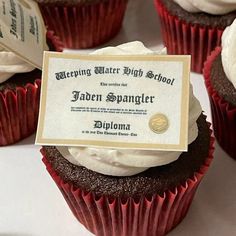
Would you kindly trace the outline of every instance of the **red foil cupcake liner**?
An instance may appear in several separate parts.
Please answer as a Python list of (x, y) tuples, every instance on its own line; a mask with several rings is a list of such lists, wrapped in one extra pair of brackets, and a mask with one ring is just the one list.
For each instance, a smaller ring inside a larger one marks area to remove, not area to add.
[[(40, 78), (35, 78), (35, 82), (33, 84), (29, 83), (24, 86), (19, 86), (14, 89), (7, 89), (0, 92), (0, 146), (10, 145), (27, 137), (35, 132), (37, 125), (39, 106), (40, 93), (41, 83)], [(50, 48), (57, 51), (61, 51), (63, 47), (58, 37), (56, 37), (52, 31), (47, 31), (47, 40)]]
[(235, 107), (221, 97), (213, 87), (211, 83), (211, 70), (212, 64), (215, 59), (221, 52), (221, 47), (217, 47), (208, 58), (206, 62), (203, 70), (204, 74), (205, 82), (209, 97), (210, 101), (212, 116), (213, 126), (214, 130), (214, 134), (221, 147), (232, 157), (236, 160), (236, 147), (235, 143), (236, 135), (236, 107)]
[(70, 184), (63, 181), (60, 176), (58, 176), (44, 155), (43, 150), (41, 150), (43, 156), (43, 161), (48, 171), (62, 193), (65, 199), (76, 218), (91, 232), (98, 236), (142, 236), (146, 235), (151, 236), (159, 236), (164, 235), (180, 223), (186, 215), (195, 193), (198, 186), (209, 167), (213, 157), (213, 146), (214, 140), (212, 136), (211, 138), (209, 154), (205, 162), (197, 173), (194, 173), (193, 177), (188, 179), (185, 183), (180, 185), (173, 191), (167, 191), (162, 195), (154, 195), (150, 198), (142, 197), (138, 199), (127, 198), (129, 199), (112, 198), (105, 196), (97, 196), (91, 192), (86, 192), (79, 188), (75, 188)]
[(61, 5), (43, 3), (39, 4), (45, 23), (48, 27), (49, 30), (53, 30), (63, 43), (66, 48), (71, 48), (75, 49), (82, 48), (88, 48), (96, 46), (104, 43), (115, 36), (119, 31), (121, 27), (125, 12), (128, 0), (114, 0), (106, 1), (102, 0), (94, 3), (83, 3), (85, 4), (78, 3), (77, 5), (59, 6)]
[(24, 87), (18, 87), (14, 90), (8, 90), (0, 93), (0, 146), (8, 145), (16, 142), (28, 136), (33, 133), (36, 129), (38, 116), (39, 103), (40, 93), (40, 87), (41, 83), (40, 79), (36, 79), (34, 84), (28, 84)]
[(224, 29), (216, 28), (212, 28), (204, 26), (198, 24), (194, 24), (188, 23), (180, 19), (176, 16), (171, 15), (171, 14), (162, 3), (161, 0), (154, 0), (157, 11), (160, 19), (162, 35), (164, 44), (167, 48), (168, 54), (186, 55), (191, 54), (191, 70), (198, 73), (202, 73), (203, 66), (205, 61), (207, 57), (216, 46), (220, 46), (221, 42), (221, 37)]

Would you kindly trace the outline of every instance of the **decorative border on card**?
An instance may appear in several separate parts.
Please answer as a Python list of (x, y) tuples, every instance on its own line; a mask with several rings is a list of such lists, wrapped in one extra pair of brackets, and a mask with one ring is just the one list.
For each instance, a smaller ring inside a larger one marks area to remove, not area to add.
[[(40, 113), (38, 126), (38, 130), (36, 138), (36, 144), (42, 145), (75, 146), (92, 146), (108, 148), (120, 148), (139, 149), (162, 150), (174, 150), (187, 151), (188, 130), (189, 99), (185, 99), (189, 97), (189, 86), (190, 64), (190, 56), (186, 56), (152, 55), (124, 55), (120, 56), (94, 55), (63, 54), (51, 52), (45, 52), (44, 57), (43, 79), (42, 84)], [(44, 130), (46, 108), (47, 96), (49, 64), (49, 60), (52, 58), (57, 58), (70, 59), (92, 61), (142, 61), (149, 62), (147, 61), (178, 62), (183, 62), (182, 90), (181, 97), (181, 108), (180, 115), (181, 113), (180, 134), (180, 142), (177, 144), (159, 144), (141, 143), (131, 142), (91, 140), (79, 139), (59, 139), (53, 138), (51, 139), (45, 138), (43, 134)]]

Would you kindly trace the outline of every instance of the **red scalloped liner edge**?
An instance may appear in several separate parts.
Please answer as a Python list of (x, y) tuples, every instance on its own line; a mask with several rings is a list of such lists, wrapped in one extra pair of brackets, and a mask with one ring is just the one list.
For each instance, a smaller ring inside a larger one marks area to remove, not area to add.
[(103, 43), (114, 37), (120, 30), (126, 9), (127, 4), (128, 0), (111, 0), (109, 1), (102, 1), (91, 4), (87, 4), (74, 6), (56, 6), (52, 4), (44, 4), (46, 3), (39, 4), (45, 23), (49, 30), (53, 30), (63, 43), (65, 48), (74, 48), (72, 49), (87, 48), (94, 47)]
[(221, 42), (221, 37), (224, 29), (205, 27), (201, 25), (188, 23), (182, 20), (178, 19), (178, 17), (171, 14), (162, 3), (161, 0), (154, 0), (157, 11), (160, 19), (162, 35), (164, 44), (167, 48), (168, 54), (181, 55), (191, 55), (191, 70), (198, 73), (202, 73), (203, 66), (205, 61), (207, 57), (216, 46), (220, 46)]
[(212, 131), (210, 131), (211, 136), (209, 152), (208, 156), (198, 172), (194, 173), (193, 177), (188, 179), (185, 183), (180, 185), (173, 191), (167, 191), (162, 195), (154, 195), (150, 198), (142, 197), (139, 200), (130, 198), (126, 199), (112, 198), (105, 196), (98, 197), (91, 192), (86, 192), (79, 188), (75, 188), (69, 183), (65, 183), (61, 178), (54, 170), (46, 158), (43, 149), (40, 150), (43, 156), (43, 161), (46, 166), (47, 170), (57, 185), (63, 195), (71, 210), (80, 223), (84, 225), (91, 232), (98, 236), (142, 236), (146, 235), (153, 236), (160, 236), (164, 235), (180, 223), (186, 215), (190, 206), (198, 186), (209, 167), (210, 164), (213, 158), (214, 144), (214, 139), (212, 136)]
[(236, 147), (235, 143), (236, 137), (236, 108), (231, 104), (223, 99), (217, 92), (213, 87), (211, 83), (211, 72), (212, 64), (215, 59), (221, 52), (221, 47), (217, 47), (210, 55), (205, 63), (204, 67), (203, 72), (205, 83), (208, 93), (211, 107), (213, 126), (214, 134), (221, 147), (233, 158), (236, 159)]
[(64, 47), (64, 44), (61, 42), (59, 37), (55, 35), (55, 34), (52, 30), (48, 30), (46, 34), (47, 34), (47, 39), (49, 39), (49, 40), (53, 47), (54, 47), (52, 51), (62, 52)]

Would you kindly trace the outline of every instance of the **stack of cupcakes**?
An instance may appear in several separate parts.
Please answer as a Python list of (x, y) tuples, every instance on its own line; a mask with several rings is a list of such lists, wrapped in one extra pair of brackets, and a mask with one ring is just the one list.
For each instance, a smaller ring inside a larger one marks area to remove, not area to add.
[(192, 57), (192, 62), (191, 69), (195, 72), (202, 73), (203, 65), (207, 57), (216, 46), (220, 46), (222, 34), (225, 28), (231, 24), (236, 17), (236, 2), (233, 0), (228, 1), (214, 0), (154, 0), (160, 19), (163, 39), (168, 51), (168, 54), (190, 54)]

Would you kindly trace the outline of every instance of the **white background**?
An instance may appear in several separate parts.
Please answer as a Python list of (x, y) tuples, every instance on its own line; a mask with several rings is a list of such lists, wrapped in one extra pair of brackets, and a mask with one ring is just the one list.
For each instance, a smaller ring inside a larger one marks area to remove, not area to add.
[[(70, 211), (59, 191), (49, 175), (46, 171), (39, 152), (39, 147), (33, 145), (34, 141), (34, 136), (29, 138), (15, 145), (8, 147), (0, 148), (0, 236), (92, 236), (83, 226), (79, 224)], [(215, 236), (220, 235), (229, 236), (236, 235), (236, 162), (226, 155), (216, 143), (215, 157), (211, 166), (208, 172), (199, 188), (189, 212), (187, 216), (181, 224), (168, 235), (172, 236), (188, 235), (195, 236)], [(107, 45), (115, 45), (134, 40), (142, 40), (146, 46), (152, 49), (156, 49), (161, 47), (161, 39), (158, 20), (153, 4), (152, 0), (130, 0), (123, 28), (119, 35)], [(191, 78), (195, 93), (199, 99), (205, 112), (211, 121), (208, 99), (205, 89), (202, 76), (192, 73)]]

